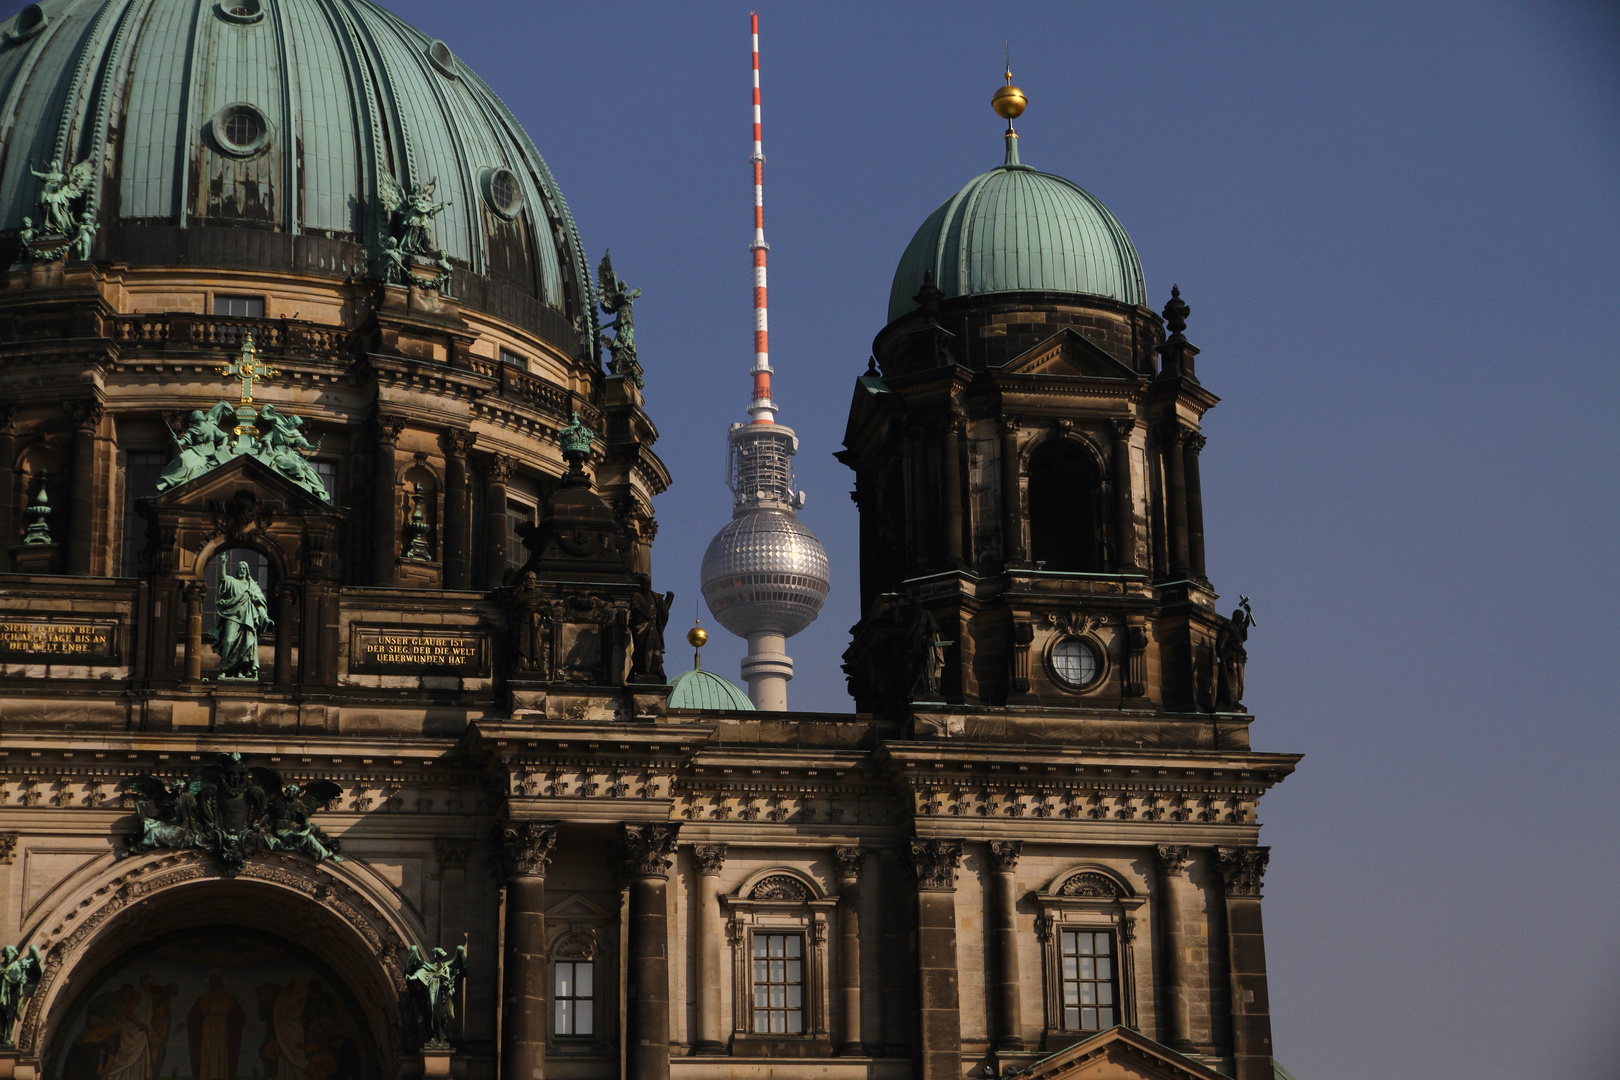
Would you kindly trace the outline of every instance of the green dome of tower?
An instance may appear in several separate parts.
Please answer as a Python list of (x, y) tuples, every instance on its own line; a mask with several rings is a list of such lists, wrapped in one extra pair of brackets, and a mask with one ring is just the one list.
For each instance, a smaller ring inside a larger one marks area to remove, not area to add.
[(1098, 199), (1071, 181), (1019, 164), (1014, 142), (1005, 165), (974, 178), (929, 216), (906, 247), (893, 280), (888, 311), (890, 323), (918, 308), (913, 298), (923, 283), (925, 271), (932, 271), (941, 299), (1007, 292), (1057, 292), (1109, 298), (1135, 307), (1145, 304), (1145, 292), (1139, 258), (1122, 225)]

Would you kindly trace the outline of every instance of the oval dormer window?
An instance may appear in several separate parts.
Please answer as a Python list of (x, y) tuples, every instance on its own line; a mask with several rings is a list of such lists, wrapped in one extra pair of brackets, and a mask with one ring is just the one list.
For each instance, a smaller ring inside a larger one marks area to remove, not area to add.
[(225, 107), (215, 114), (211, 126), (215, 141), (222, 151), (236, 157), (251, 157), (263, 151), (270, 141), (270, 126), (262, 111), (248, 103), (234, 103)]
[(259, 22), (263, 18), (264, 12), (262, 0), (221, 0), (215, 6), (216, 13), (223, 21), (247, 24)]
[(491, 207), (504, 218), (512, 218), (521, 210), (524, 202), (523, 193), (518, 177), (509, 169), (501, 167), (486, 170), (484, 177), (484, 194)]
[(432, 64), (443, 74), (452, 78), (457, 77), (455, 56), (451, 49), (441, 40), (435, 40), (428, 46), (427, 54)]

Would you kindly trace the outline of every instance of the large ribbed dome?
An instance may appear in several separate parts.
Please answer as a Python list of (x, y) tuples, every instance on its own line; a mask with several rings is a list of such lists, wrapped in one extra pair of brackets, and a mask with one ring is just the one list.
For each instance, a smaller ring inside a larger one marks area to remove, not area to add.
[(927, 218), (905, 250), (894, 278), (888, 312), (890, 322), (916, 309), (914, 298), (923, 282), (924, 270), (931, 270), (943, 298), (1020, 291), (1045, 291), (1105, 297), (1136, 306), (1146, 302), (1139, 258), (1126, 232), (1114, 215), (1090, 193), (1064, 178), (1012, 163), (975, 177)]
[(390, 177), (405, 189), (436, 181), (433, 200), (445, 205), (432, 224), (432, 240), (456, 267), (452, 293), (463, 302), (530, 325), (569, 328), (585, 309), (589, 277), (569, 211), (540, 155), (506, 107), (450, 50), (366, 0), (49, 0), (29, 6), (0, 29), (0, 228), (13, 233), (36, 208), (42, 185), (29, 170), (93, 159), (98, 165), (86, 205), (100, 225), (94, 255), (135, 265), (262, 266), (341, 277), (376, 273), (388, 227), (380, 193)]

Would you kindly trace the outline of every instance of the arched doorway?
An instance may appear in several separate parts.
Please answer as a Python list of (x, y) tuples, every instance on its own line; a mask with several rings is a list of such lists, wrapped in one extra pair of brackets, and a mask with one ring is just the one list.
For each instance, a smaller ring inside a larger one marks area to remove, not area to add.
[(41, 1061), (44, 1076), (82, 1080), (251, 1080), (375, 1080), (396, 1075), (411, 1034), (401, 960), (409, 944), (420, 944), (419, 926), (402, 921), (384, 886), (359, 867), (321, 865), (292, 854), (253, 857), (236, 878), (224, 878), (202, 852), (169, 852), (113, 864), (64, 900), (60, 921), (51, 917), (38, 937), (48, 958), (43, 978), (21, 1026), (19, 1045)]
[(307, 950), (282, 937), (225, 923), (176, 931), (132, 947), (84, 983), (54, 1037), (46, 1074), (61, 1080), (153, 1080), (158, 1077), (218, 1080), (254, 1077), (282, 1080), (370, 1080), (379, 1076), (377, 1053), (356, 997), (328, 965)]

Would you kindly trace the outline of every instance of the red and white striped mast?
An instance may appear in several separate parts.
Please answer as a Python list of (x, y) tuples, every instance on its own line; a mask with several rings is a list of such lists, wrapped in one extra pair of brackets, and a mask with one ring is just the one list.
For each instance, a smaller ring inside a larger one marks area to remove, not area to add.
[(752, 68), (753, 152), (750, 159), (753, 167), (754, 234), (751, 250), (753, 255), (755, 337), (755, 363), (753, 369), (753, 395), (748, 411), (754, 424), (774, 424), (777, 409), (771, 395), (771, 367), (769, 361), (767, 296), (767, 255), (769, 246), (764, 237), (763, 216), (763, 166), (759, 50), (758, 16), (755, 11), (751, 16), (752, 48)]

